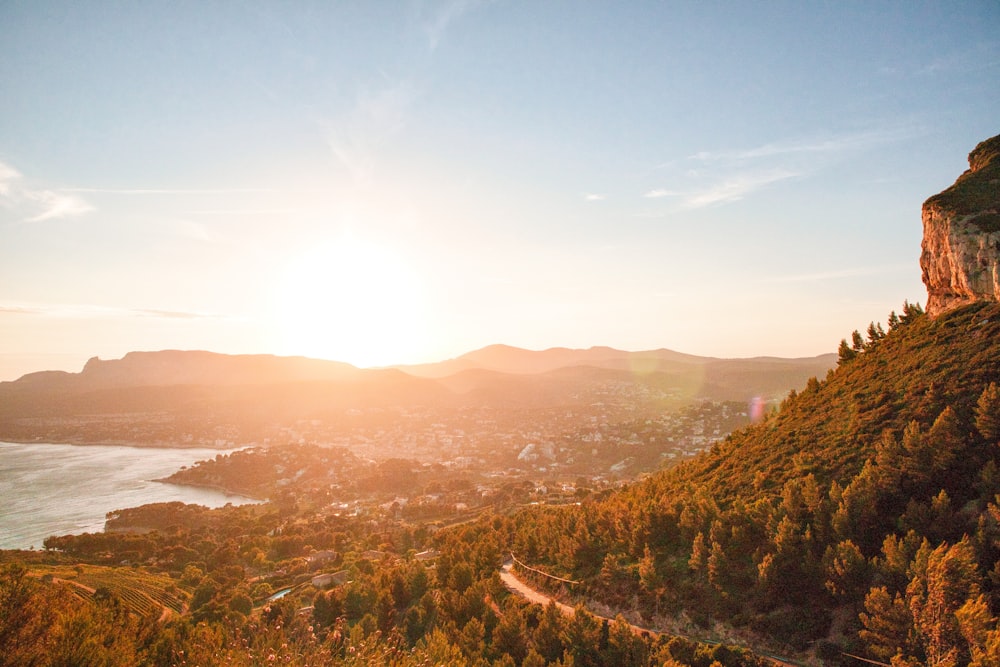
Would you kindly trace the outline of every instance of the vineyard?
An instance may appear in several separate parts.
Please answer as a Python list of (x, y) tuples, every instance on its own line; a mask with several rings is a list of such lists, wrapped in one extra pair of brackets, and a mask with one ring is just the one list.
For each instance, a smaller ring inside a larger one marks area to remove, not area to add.
[(143, 615), (166, 609), (179, 615), (185, 611), (188, 594), (177, 586), (176, 582), (167, 576), (154, 574), (127, 567), (108, 567), (88, 565), (52, 567), (40, 566), (32, 568), (32, 575), (45, 579), (51, 576), (52, 580), (67, 583), (72, 593), (80, 598), (90, 600), (100, 590), (105, 590), (118, 597), (132, 612)]

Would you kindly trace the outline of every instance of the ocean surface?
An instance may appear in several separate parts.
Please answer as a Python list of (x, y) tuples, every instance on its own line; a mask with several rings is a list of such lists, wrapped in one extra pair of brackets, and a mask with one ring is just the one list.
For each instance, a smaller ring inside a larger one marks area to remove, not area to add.
[(257, 501), (213, 490), (188, 487), (151, 481), (169, 475), (181, 468), (227, 451), (214, 449), (143, 448), (120, 446), (96, 445), (19, 444), (0, 442), (0, 549), (42, 549), (47, 536), (103, 531), (105, 516), (108, 512), (149, 503), (175, 501), (217, 507), (230, 503), (238, 505)]

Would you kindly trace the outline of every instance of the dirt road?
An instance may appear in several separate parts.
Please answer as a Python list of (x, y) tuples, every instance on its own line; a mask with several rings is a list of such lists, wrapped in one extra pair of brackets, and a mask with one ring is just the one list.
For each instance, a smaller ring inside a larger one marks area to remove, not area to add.
[[(575, 613), (574, 608), (558, 601), (533, 588), (518, 578), (513, 572), (513, 560), (509, 558), (503, 564), (500, 571), (500, 577), (505, 586), (512, 592), (535, 604), (546, 606), (551, 602), (555, 602), (556, 606), (564, 615), (571, 616)], [(799, 663), (795, 663), (779, 657), (758, 653), (757, 655), (781, 667), (799, 667)], [(628, 624), (633, 632), (638, 635), (657, 636), (661, 633), (639, 626)], [(716, 644), (717, 642), (689, 636), (683, 638), (710, 644)], [(594, 614), (594, 617), (600, 620), (615, 621), (612, 619)]]

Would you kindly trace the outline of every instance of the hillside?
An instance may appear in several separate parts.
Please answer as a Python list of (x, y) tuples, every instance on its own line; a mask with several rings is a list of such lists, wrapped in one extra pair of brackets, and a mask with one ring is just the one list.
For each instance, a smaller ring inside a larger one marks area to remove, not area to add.
[[(881, 586), (890, 600), (898, 594), (908, 609), (928, 600), (928, 558), (970, 560), (951, 612), (981, 594), (988, 605), (996, 604), (1000, 591), (989, 573), (1000, 559), (1000, 512), (993, 499), (1000, 490), (1000, 397), (1000, 304), (976, 303), (932, 319), (913, 306), (882, 336), (867, 340), (822, 381), (812, 381), (761, 422), (733, 434), (709, 452), (618, 493), (574, 507), (534, 510), (516, 515), (508, 541), (520, 559), (555, 575), (585, 583), (572, 592), (622, 610), (638, 605), (643, 614), (671, 627), (668, 618), (682, 612), (706, 625), (716, 620), (752, 630), (778, 650), (803, 650), (812, 645), (828, 660), (843, 651), (886, 660), (902, 650), (923, 661), (929, 649), (924, 639), (896, 640), (933, 629), (920, 618), (899, 619), (896, 633), (880, 639), (871, 634), (881, 622)], [(974, 650), (956, 639), (966, 657)]]
[(932, 249), (949, 252), (938, 227), (926, 224), (928, 207), (961, 226), (961, 247), (995, 253), (997, 233), (991, 222), (1000, 193), (995, 138), (980, 144), (970, 157), (970, 169), (955, 186), (925, 204), (924, 280), (937, 308), (932, 314), (905, 303), (902, 314), (890, 313), (887, 327), (873, 323), (840, 344), (837, 368), (792, 394), (763, 420), (734, 433), (706, 453), (627, 488), (573, 507), (533, 509), (514, 516), (505, 538), (518, 558), (543, 572), (580, 583), (562, 592), (579, 600), (601, 600), (605, 610), (635, 610), (656, 627), (690, 629), (690, 620), (706, 635), (723, 633), (823, 664), (857, 664), (855, 660), (896, 667), (923, 665), (1000, 665), (1000, 471), (1000, 304), (993, 289), (945, 290), (988, 272), (984, 254), (954, 252), (947, 257), (953, 281), (947, 285), (925, 267), (945, 265)]
[(865, 341), (865, 347), (822, 382), (811, 382), (765, 421), (736, 434), (704, 456), (674, 472), (677, 481), (706, 487), (715, 498), (751, 498), (763, 492), (778, 492), (786, 482), (812, 472), (822, 484), (850, 479), (889, 434), (900, 439), (909, 423), (917, 423), (926, 431), (947, 406), (952, 408), (964, 433), (972, 430), (977, 398), (989, 383), (1000, 378), (1000, 307), (994, 304), (979, 303), (934, 319), (920, 314), (904, 318), (883, 338)]

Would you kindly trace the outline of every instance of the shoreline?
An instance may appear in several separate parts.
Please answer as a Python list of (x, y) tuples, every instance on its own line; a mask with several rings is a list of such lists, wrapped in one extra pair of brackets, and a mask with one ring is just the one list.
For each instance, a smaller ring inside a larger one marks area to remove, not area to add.
[(168, 477), (164, 478), (154, 479), (148, 481), (185, 487), (204, 489), (220, 492), (227, 496), (237, 497), (247, 499), (259, 504), (270, 502), (270, 499), (264, 498), (258, 498), (243, 492), (235, 491), (216, 484), (191, 482), (182, 482), (174, 481)]
[(202, 449), (213, 450), (221, 452), (226, 451), (233, 451), (258, 446), (258, 443), (248, 443), (240, 445), (232, 445), (220, 446), (198, 443), (173, 444), (160, 442), (156, 443), (133, 441), (88, 441), (84, 442), (76, 441), (59, 441), (35, 439), (31, 440), (23, 440), (12, 438), (0, 437), (0, 444), (23, 445), (50, 445), (92, 447), (100, 446), (117, 447), (126, 447), (138, 449), (169, 449), (173, 450)]

